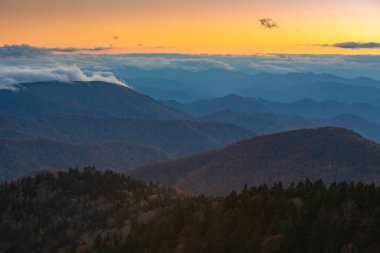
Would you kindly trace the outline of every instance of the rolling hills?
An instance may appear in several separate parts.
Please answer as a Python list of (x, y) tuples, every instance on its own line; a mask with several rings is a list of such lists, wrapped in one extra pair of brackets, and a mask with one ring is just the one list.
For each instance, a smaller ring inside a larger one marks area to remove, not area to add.
[(333, 117), (325, 118), (306, 118), (301, 116), (283, 115), (267, 113), (260, 113), (262, 114), (233, 111), (231, 110), (226, 110), (203, 116), (199, 118), (202, 122), (214, 122), (238, 125), (251, 130), (258, 135), (281, 132), (305, 128), (311, 128), (327, 126), (331, 126), (340, 127), (352, 130), (373, 141), (380, 142), (380, 125), (374, 123), (366, 119), (356, 115), (348, 114), (340, 114)]
[(289, 103), (274, 102), (258, 98), (241, 96), (234, 94), (230, 94), (223, 97), (197, 101), (189, 103), (181, 103), (174, 101), (164, 101), (167, 105), (171, 106), (196, 117), (199, 117), (225, 110), (234, 110), (232, 111), (260, 114), (266, 113), (282, 115), (299, 116), (306, 118), (316, 119), (330, 118), (342, 114), (350, 114), (359, 116), (375, 123), (380, 123), (380, 107), (371, 104), (361, 103), (345, 103), (334, 101), (318, 101), (310, 99), (304, 99)]
[(347, 181), (380, 182), (380, 145), (363, 138), (354, 132), (339, 128), (328, 128), (307, 129), (256, 137), (236, 143), (219, 150), (207, 152), (172, 161), (167, 161), (151, 165), (144, 166), (131, 172), (131, 176), (148, 181), (157, 181), (178, 186), (196, 194), (202, 193), (216, 195), (222, 195), (234, 190), (240, 190), (243, 184), (254, 185), (279, 182), (286, 184), (308, 178), (312, 180), (322, 179), (326, 182), (339, 181)]
[(268, 113), (253, 113), (234, 111), (229, 109), (203, 116), (199, 118), (202, 122), (216, 122), (232, 124), (241, 126), (251, 130), (256, 133), (260, 135), (271, 133), (280, 132), (290, 130), (306, 128), (317, 126), (316, 122), (310, 119), (306, 119), (302, 117), (298, 116), (281, 115)]
[(137, 119), (83, 116), (77, 115), (45, 115), (47, 116), (27, 117), (18, 117), (0, 116), (0, 132), (3, 138), (14, 138), (29, 139), (35, 137), (48, 139), (76, 144), (85, 143), (120, 142), (126, 142), (141, 145), (154, 147), (175, 156), (181, 156), (222, 146), (253, 135), (250, 131), (238, 126), (234, 125), (219, 123), (206, 123), (182, 120), (157, 120)]
[(232, 93), (244, 96), (259, 97), (271, 101), (277, 101), (289, 103), (297, 100), (310, 99), (319, 101), (330, 100), (346, 103), (365, 103), (376, 104), (380, 98), (380, 81), (365, 77), (349, 78), (345, 78), (327, 73), (297, 72), (291, 72), (286, 74), (266, 73), (253, 73), (253, 69), (243, 71), (239, 71), (235, 69), (221, 69), (189, 70), (166, 68), (147, 70), (132, 68), (125, 68), (117, 73), (120, 78), (124, 78), (134, 87), (138, 90), (145, 92), (157, 99), (177, 100), (183, 102), (188, 102), (202, 99), (217, 97), (222, 97)]
[(14, 140), (0, 139), (0, 181), (4, 181), (20, 177), (43, 170), (63, 170), (69, 168), (82, 168), (88, 166), (97, 166), (102, 169), (111, 169), (120, 171), (124, 171), (131, 168), (148, 163), (151, 163), (172, 158), (170, 155), (153, 147), (130, 144), (125, 142), (103, 143), (72, 144), (43, 139), (25, 140)]
[(125, 171), (137, 166), (172, 158), (179, 157), (223, 146), (253, 135), (250, 131), (238, 126), (218, 123), (208, 123), (174, 120), (150, 120), (66, 115), (52, 115), (48, 116), (28, 117), (20, 117), (0, 116), (0, 180), (7, 180), (43, 169), (64, 169), (70, 167), (96, 166), (100, 169), (112, 169)]
[(27, 174), (39, 169), (62, 169), (70, 167), (79, 167), (95, 165), (100, 169), (128, 170), (136, 166), (159, 161), (165, 159), (183, 156), (223, 146), (253, 135), (251, 131), (235, 125), (217, 123), (195, 122), (191, 116), (163, 104), (130, 88), (113, 84), (101, 82), (73, 82), (67, 83), (55, 81), (47, 82), (18, 84), (18, 90), (0, 90), (0, 141), (1, 145), (0, 180), (7, 180)]
[(332, 126), (341, 127), (353, 130), (374, 141), (380, 142), (380, 107), (372, 104), (360, 103), (345, 103), (334, 101), (317, 101), (309, 99), (304, 99), (289, 103), (284, 103), (269, 101), (262, 99), (250, 97), (245, 97), (234, 94), (230, 94), (224, 97), (203, 100), (186, 103), (180, 103), (176, 101), (163, 101), (168, 105), (190, 114), (204, 122), (214, 122), (234, 124), (250, 129), (257, 134), (264, 134), (311, 127)]

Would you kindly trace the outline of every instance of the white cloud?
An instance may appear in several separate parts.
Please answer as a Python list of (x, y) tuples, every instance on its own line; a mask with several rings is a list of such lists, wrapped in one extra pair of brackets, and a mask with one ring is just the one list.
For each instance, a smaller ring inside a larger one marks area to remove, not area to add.
[(249, 67), (256, 72), (276, 72), (280, 73), (291, 72), (304, 72), (325, 73), (329, 73), (348, 78), (352, 78), (360, 76), (365, 76), (377, 79), (380, 79), (380, 73), (378, 70), (380, 67), (380, 56), (376, 55), (355, 55), (351, 56), (347, 55), (268, 55), (257, 55), (251, 57)]
[(283, 73), (295, 72), (296, 70), (290, 66), (288, 67), (279, 65), (269, 64), (271, 63), (265, 64), (258, 64), (253, 62), (249, 64), (249, 67), (259, 72), (279, 73)]
[[(89, 78), (95, 73), (100, 73), (101, 78), (105, 76), (108, 78), (114, 75), (104, 72), (113, 72), (123, 77), (129, 78), (120, 72), (123, 66), (131, 66), (144, 69), (174, 68), (195, 71), (211, 69), (221, 69), (241, 71), (249, 73), (268, 72), (276, 73), (299, 72), (329, 73), (348, 78), (352, 78), (360, 76), (366, 76), (380, 80), (380, 55), (315, 55), (257, 54), (244, 56), (232, 55), (160, 54), (121, 54), (115, 55), (93, 54), (51, 54), (41, 57), (23, 57), (21, 61), (19, 57), (3, 57), (0, 61), (0, 66), (24, 66), (45, 68), (57, 64), (68, 66), (75, 65), (79, 67)], [(34, 48), (26, 47), (17, 48), (8, 47), (1, 52), (0, 46), (0, 58), (2, 54), (5, 55), (44, 55), (45, 51)]]
[(65, 82), (80, 81), (101, 81), (106, 82), (113, 83), (118, 85), (127, 86), (126, 84), (115, 77), (112, 73), (106, 72), (93, 72), (92, 71), (90, 75), (86, 75), (80, 68), (75, 65), (70, 66), (66, 65), (59, 65), (52, 67), (26, 67), (14, 66), (10, 67), (6, 66), (0, 66), (0, 89), (16, 89), (16, 84), (21, 83), (29, 82), (48, 81), (56, 80)]
[(148, 54), (146, 55), (135, 56), (133, 55), (124, 55), (104, 56), (104, 58), (108, 59), (123, 65), (136, 67), (146, 69), (171, 68), (182, 69), (194, 71), (204, 70), (211, 69), (221, 69), (232, 70), (233, 68), (228, 63), (214, 59), (208, 56), (194, 55), (156, 55)]

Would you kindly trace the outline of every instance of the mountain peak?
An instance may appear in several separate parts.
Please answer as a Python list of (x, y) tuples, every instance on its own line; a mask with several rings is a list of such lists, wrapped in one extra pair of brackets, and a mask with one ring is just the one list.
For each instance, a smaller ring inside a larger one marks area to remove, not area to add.
[(229, 98), (230, 99), (231, 98), (236, 99), (234, 98), (244, 99), (245, 97), (238, 95), (234, 93), (231, 93), (227, 95), (223, 98)]

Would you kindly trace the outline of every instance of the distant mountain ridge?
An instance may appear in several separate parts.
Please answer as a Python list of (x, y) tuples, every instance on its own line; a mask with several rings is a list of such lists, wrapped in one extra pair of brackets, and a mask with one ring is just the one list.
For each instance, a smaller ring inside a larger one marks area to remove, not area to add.
[(321, 102), (310, 99), (304, 99), (290, 103), (286, 103), (274, 102), (252, 97), (245, 97), (234, 94), (230, 94), (224, 97), (197, 101), (189, 103), (181, 103), (174, 101), (163, 101), (168, 105), (176, 108), (187, 113), (198, 117), (214, 113), (225, 110), (231, 110), (239, 112), (243, 112), (259, 114), (272, 114), (298, 116), (311, 119), (319, 118), (321, 119), (334, 117), (343, 114), (350, 114), (359, 116), (373, 122), (380, 124), (380, 107), (371, 104), (357, 103), (358, 104), (343, 103), (335, 101), (325, 101)]
[[(133, 68), (126, 68), (117, 72), (118, 76), (127, 80), (138, 90), (152, 96), (157, 99), (162, 100), (177, 100), (183, 102), (187, 102), (215, 97), (220, 97), (232, 93), (245, 96), (258, 97), (273, 101), (292, 102), (306, 98), (320, 101), (327, 100), (333, 100), (346, 103), (370, 103), (380, 106), (380, 81), (365, 77), (349, 78), (345, 78), (330, 74), (324, 73), (319, 74), (310, 72), (291, 72), (286, 74), (264, 73), (252, 73), (226, 69), (210, 69), (199, 71), (195, 71), (166, 68), (161, 69), (145, 70)], [(173, 86), (174, 82), (178, 85)]]
[(151, 165), (144, 166), (129, 173), (134, 177), (148, 181), (156, 181), (178, 186), (197, 194), (203, 193), (217, 195), (222, 195), (234, 190), (240, 190), (243, 184), (254, 185), (265, 183), (270, 184), (276, 182), (287, 184), (308, 178), (312, 180), (322, 179), (327, 182), (338, 181), (359, 181), (380, 183), (380, 145), (367, 140), (354, 132), (339, 128), (329, 128), (307, 129), (256, 137), (236, 143), (219, 150), (207, 152), (172, 161), (167, 161)]
[(286, 103), (274, 102), (252, 97), (245, 97), (234, 94), (230, 94), (224, 97), (197, 101), (189, 103), (180, 103), (176, 101), (165, 101), (166, 104), (188, 113), (204, 122), (214, 122), (234, 124), (250, 129), (258, 135), (298, 129), (327, 126), (332, 126), (341, 127), (353, 130), (374, 141), (380, 142), (380, 107), (370, 104), (352, 104), (333, 101), (326, 101), (322, 102), (309, 99), (305, 99), (290, 103)]
[(305, 118), (300, 116), (284, 115), (265, 113), (257, 114), (253, 113), (241, 112), (230, 110), (224, 110), (218, 112), (200, 117), (199, 119), (204, 122), (215, 122), (233, 124), (249, 129), (258, 135), (281, 132), (305, 128), (311, 128), (327, 126), (332, 126), (345, 128), (357, 132), (365, 137), (377, 142), (380, 142), (380, 125), (371, 122), (361, 117), (350, 114), (340, 114), (336, 116), (327, 118)]
[(0, 114), (16, 116), (34, 116), (52, 114), (70, 114), (100, 116), (106, 116), (136, 118), (163, 119), (191, 119), (191, 117), (170, 107), (162, 104), (147, 96), (136, 92), (132, 89), (117, 85), (103, 82), (66, 82), (52, 81), (46, 82), (26, 83), (18, 85), (19, 90), (15, 91), (11, 90), (0, 90)]

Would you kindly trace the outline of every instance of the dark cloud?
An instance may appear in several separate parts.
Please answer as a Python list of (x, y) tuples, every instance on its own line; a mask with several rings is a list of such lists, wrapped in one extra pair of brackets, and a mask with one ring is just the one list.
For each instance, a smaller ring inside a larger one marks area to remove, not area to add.
[(276, 23), (273, 19), (265, 18), (263, 18), (259, 20), (260, 23), (264, 28), (269, 29), (277, 28), (279, 26)]
[(86, 52), (93, 52), (106, 51), (112, 49), (112, 45), (111, 45), (107, 47), (103, 47), (85, 48), (77, 48), (73, 47), (63, 48), (48, 48), (47, 50), (51, 51), (49, 52), (64, 53), (69, 53)]
[(342, 43), (328, 44), (315, 44), (312, 46), (329, 47), (333, 47), (347, 49), (380, 49), (380, 43), (378, 42), (340, 42)]
[(5, 45), (0, 48), (0, 57), (36, 57), (45, 56), (49, 55), (53, 53), (76, 53), (97, 52), (106, 51), (112, 49), (112, 46), (106, 47), (83, 48), (67, 47), (69, 48), (52, 48), (36, 47), (24, 44), (19, 45)]
[(368, 42), (364, 43), (360, 42), (343, 42), (341, 43), (337, 43), (332, 45), (332, 46), (340, 48), (351, 49), (376, 49), (380, 48), (380, 43), (376, 42)]

